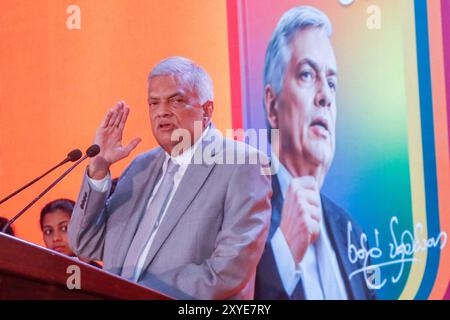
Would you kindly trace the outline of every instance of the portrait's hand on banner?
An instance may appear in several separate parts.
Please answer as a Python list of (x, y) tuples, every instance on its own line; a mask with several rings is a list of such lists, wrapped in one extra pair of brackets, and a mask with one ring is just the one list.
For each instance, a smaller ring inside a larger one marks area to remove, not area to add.
[(288, 188), (285, 201), (283, 206), (280, 227), (296, 263), (297, 264), (301, 262), (309, 245), (313, 243), (318, 239), (320, 230), (321, 206), (319, 188), (316, 179), (310, 176), (294, 178)]
[(102, 122), (98, 128), (94, 139), (94, 143), (99, 145), (101, 150), (99, 154), (90, 160), (88, 173), (91, 178), (99, 180), (104, 178), (107, 174), (111, 165), (120, 160), (128, 156), (131, 152), (140, 143), (141, 139), (137, 138), (133, 139), (127, 146), (123, 146), (122, 143), (123, 132), (130, 110), (129, 106), (123, 101), (119, 101), (114, 108), (109, 110), (106, 114)]

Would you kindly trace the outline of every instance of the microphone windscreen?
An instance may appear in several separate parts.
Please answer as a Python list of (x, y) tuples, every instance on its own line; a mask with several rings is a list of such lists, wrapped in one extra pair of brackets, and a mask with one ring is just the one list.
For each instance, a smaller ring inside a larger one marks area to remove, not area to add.
[(91, 146), (86, 150), (86, 155), (89, 157), (95, 157), (100, 151), (100, 147), (97, 145), (95, 144)]
[(77, 149), (75, 149), (68, 153), (67, 158), (72, 162), (76, 161), (82, 157), (82, 154), (81, 150)]

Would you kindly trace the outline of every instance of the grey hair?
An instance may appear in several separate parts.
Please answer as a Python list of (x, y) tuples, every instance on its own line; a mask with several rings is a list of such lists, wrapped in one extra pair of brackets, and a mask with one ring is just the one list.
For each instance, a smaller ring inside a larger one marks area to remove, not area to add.
[(264, 71), (264, 87), (269, 84), (273, 87), (277, 96), (280, 94), (285, 74), (286, 66), (292, 55), (292, 51), (290, 47), (290, 43), (294, 35), (299, 31), (309, 28), (324, 28), (329, 38), (332, 34), (332, 26), (328, 17), (321, 10), (308, 6), (300, 6), (291, 9), (284, 13), (278, 23), (269, 43), (266, 51)]
[(187, 85), (190, 89), (198, 94), (201, 103), (204, 103), (208, 101), (213, 101), (214, 97), (213, 92), (213, 83), (211, 78), (207, 72), (201, 67), (192, 61), (186, 58), (177, 56), (173, 56), (159, 62), (151, 71), (148, 77), (148, 81), (157, 76), (164, 76), (171, 75), (176, 77), (182, 84)]

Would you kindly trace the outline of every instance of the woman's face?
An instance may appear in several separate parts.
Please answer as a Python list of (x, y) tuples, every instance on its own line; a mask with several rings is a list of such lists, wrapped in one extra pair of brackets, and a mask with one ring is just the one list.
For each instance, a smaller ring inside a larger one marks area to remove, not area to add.
[(70, 219), (70, 215), (66, 212), (62, 210), (58, 209), (54, 211), (49, 213), (44, 216), (43, 223), (43, 237), (45, 244), (48, 248), (69, 256), (73, 256), (75, 255), (69, 246), (68, 238), (67, 234), (67, 230)]

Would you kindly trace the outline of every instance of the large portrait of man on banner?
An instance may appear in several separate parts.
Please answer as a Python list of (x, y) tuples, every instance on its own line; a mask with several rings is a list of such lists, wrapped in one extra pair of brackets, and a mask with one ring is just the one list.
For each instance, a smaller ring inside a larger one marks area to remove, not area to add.
[(257, 270), (255, 299), (404, 299), (442, 298), (440, 285), (449, 279), (445, 277), (446, 260), (448, 256), (445, 211), (445, 179), (437, 179), (445, 173), (441, 135), (447, 134), (437, 129), (433, 113), (440, 114), (445, 105), (436, 103), (439, 96), (445, 95), (431, 79), (440, 65), (432, 57), (443, 53), (437, 43), (442, 40), (439, 27), (441, 7), (439, 3), (394, 1), (354, 2), (311, 0), (298, 1), (244, 0), (237, 3), (236, 14), (239, 54), (235, 60), (240, 63), (239, 81), (242, 109), (242, 126), (247, 129), (278, 129), (279, 139), (270, 141), (270, 158), (276, 173), (272, 178), (273, 193), (271, 226), (264, 253)]
[(347, 257), (347, 233), (348, 221), (353, 226), (349, 236), (359, 240), (361, 234), (350, 216), (335, 203), (320, 193), (321, 188), (334, 156), (336, 115), (336, 94), (338, 74), (335, 54), (329, 38), (332, 33), (332, 26), (327, 16), (321, 11), (312, 7), (295, 7), (285, 13), (276, 27), (267, 49), (264, 70), (264, 102), (268, 126), (279, 131), (279, 138), (272, 142), (272, 159), (278, 171), (272, 180), (273, 191), (271, 232), (258, 271), (256, 291), (256, 298), (267, 299), (373, 299), (373, 291), (369, 290), (362, 274), (348, 278), (355, 270), (362, 268), (363, 264), (351, 264)]

